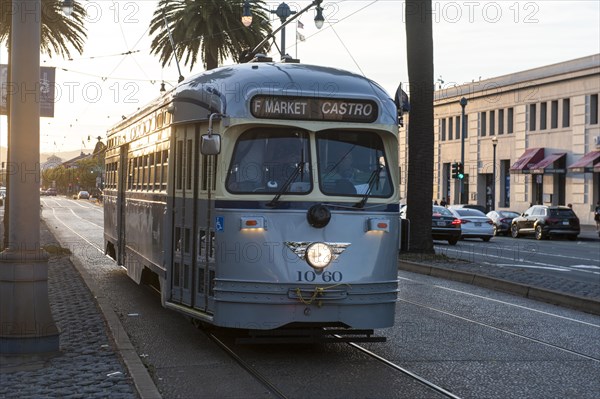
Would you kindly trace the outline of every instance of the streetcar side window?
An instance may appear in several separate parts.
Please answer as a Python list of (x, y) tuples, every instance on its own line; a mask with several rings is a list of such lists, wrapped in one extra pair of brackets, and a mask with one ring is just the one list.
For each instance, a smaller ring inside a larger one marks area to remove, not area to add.
[(268, 128), (257, 128), (244, 132), (236, 142), (228, 172), (226, 183), (227, 190), (233, 193), (254, 194), (264, 192), (278, 192), (288, 184), (285, 195), (296, 194), (306, 194), (311, 191), (312, 185), (309, 137), (307, 132), (294, 129)]
[(393, 188), (382, 140), (379, 135), (373, 132), (323, 131), (316, 134), (317, 153), (318, 157), (319, 185), (322, 192), (328, 195), (339, 195), (362, 196), (368, 193), (373, 197), (379, 197), (386, 198), (392, 196)]

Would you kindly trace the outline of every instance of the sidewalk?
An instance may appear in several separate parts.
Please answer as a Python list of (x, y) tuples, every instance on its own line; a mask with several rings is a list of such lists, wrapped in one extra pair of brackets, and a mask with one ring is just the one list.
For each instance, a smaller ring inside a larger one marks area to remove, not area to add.
[[(60, 331), (60, 352), (52, 356), (0, 356), (0, 398), (87, 398), (139, 398), (134, 381), (123, 363), (121, 355), (109, 331), (105, 317), (82, 277), (71, 262), (68, 255), (51, 254), (48, 267), (48, 280), (49, 300), (54, 320)], [(49, 245), (59, 248), (53, 236), (42, 222), (41, 231), (41, 242), (43, 246)]]

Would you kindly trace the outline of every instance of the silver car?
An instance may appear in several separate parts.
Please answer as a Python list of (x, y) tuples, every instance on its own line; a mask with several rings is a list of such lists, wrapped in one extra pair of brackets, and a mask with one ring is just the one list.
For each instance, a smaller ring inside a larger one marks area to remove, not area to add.
[(487, 243), (494, 235), (494, 228), (492, 220), (489, 218), (481, 211), (474, 209), (460, 207), (455, 208), (451, 205), (448, 209), (461, 221), (461, 238), (480, 238)]

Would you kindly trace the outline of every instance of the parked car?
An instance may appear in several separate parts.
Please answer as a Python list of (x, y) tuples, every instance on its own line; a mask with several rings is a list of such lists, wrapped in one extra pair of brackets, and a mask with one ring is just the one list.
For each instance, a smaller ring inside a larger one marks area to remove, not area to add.
[(49, 188), (45, 191), (45, 195), (50, 196), (56, 196), (57, 194), (57, 189), (55, 188)]
[(454, 216), (460, 220), (461, 230), (461, 238), (479, 238), (486, 242), (490, 241), (494, 234), (493, 221), (482, 212), (476, 209), (467, 208), (461, 207), (451, 206), (448, 208)]
[(456, 245), (461, 236), (461, 225), (460, 220), (453, 215), (448, 209), (442, 206), (433, 206), (432, 211), (432, 238), (435, 240), (447, 240), (450, 245)]
[(485, 206), (476, 204), (459, 204), (455, 205), (450, 205), (449, 208), (456, 209), (462, 208), (471, 209), (475, 209), (485, 214), (486, 213), (486, 209)]
[[(432, 239), (448, 241), (449, 245), (456, 245), (461, 236), (461, 226), (460, 222), (449, 210), (442, 206), (433, 205), (432, 208)], [(401, 206), (400, 214), (402, 219), (406, 219), (406, 214), (407, 206)]]
[(511, 223), (514, 218), (520, 215), (518, 212), (506, 210), (501, 210), (497, 211), (490, 211), (485, 215), (492, 220), (494, 229), (494, 235), (501, 235), (499, 234), (507, 235), (510, 233)]
[(536, 239), (541, 240), (553, 236), (565, 236), (570, 240), (576, 240), (580, 232), (580, 222), (578, 218), (571, 208), (564, 206), (557, 206), (535, 205), (528, 209), (521, 215), (513, 219), (511, 226), (511, 234), (513, 238), (519, 238), (521, 235), (534, 234)]
[(89, 199), (90, 197), (89, 193), (86, 191), (79, 191), (79, 193), (77, 195), (77, 199)]

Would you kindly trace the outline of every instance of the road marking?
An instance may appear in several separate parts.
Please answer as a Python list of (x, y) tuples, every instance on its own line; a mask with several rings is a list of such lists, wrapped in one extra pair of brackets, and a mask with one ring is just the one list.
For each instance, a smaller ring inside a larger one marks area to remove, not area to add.
[[(531, 308), (526, 306), (520, 305), (505, 301), (484, 296), (460, 290), (442, 286), (441, 285), (431, 284), (431, 286), (444, 290), (453, 292), (473, 297), (514, 307), (538, 313), (545, 315), (551, 316), (570, 321), (582, 324), (593, 327), (600, 328), (600, 324), (595, 324), (578, 320), (568, 317), (562, 316), (552, 313)], [(399, 279), (417, 283), (420, 284), (424, 284), (423, 282), (408, 278), (404, 277), (398, 276)]]

